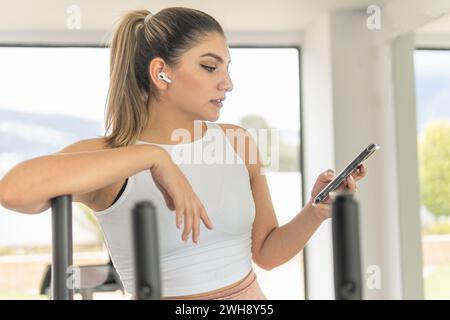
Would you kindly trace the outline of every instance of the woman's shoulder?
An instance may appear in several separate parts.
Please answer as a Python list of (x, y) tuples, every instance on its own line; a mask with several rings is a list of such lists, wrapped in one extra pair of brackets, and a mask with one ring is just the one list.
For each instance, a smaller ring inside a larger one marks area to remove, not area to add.
[(248, 135), (250, 135), (251, 136), (249, 132), (244, 128), (240, 126), (235, 124), (225, 123), (216, 123), (224, 132), (227, 136), (229, 138), (237, 137), (239, 138), (243, 138)]
[[(256, 146), (255, 142), (251, 133), (246, 129), (238, 125), (226, 123), (217, 123), (225, 133), (227, 137), (232, 138), (236, 137), (238, 138), (242, 138), (242, 140), (238, 140), (239, 142), (247, 144), (246, 145), (246, 147)], [(244, 138), (248, 137), (251, 139), (246, 139)]]
[(261, 162), (259, 156), (259, 152), (257, 144), (250, 132), (244, 128), (238, 125), (226, 123), (217, 123), (224, 131), (226, 136), (230, 142), (235, 151), (244, 162), (249, 172), (250, 177), (252, 181), (255, 174), (261, 167)]
[(224, 129), (239, 130), (237, 129), (245, 130), (244, 128), (238, 125), (227, 123), (215, 123), (223, 129)]

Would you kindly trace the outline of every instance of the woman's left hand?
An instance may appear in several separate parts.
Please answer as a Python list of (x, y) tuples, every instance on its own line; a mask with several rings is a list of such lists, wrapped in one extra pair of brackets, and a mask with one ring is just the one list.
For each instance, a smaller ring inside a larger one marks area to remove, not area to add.
[[(324, 220), (331, 217), (331, 200), (329, 195), (323, 202), (314, 205), (313, 200), (318, 193), (335, 178), (336, 174), (332, 169), (328, 169), (319, 175), (313, 187), (308, 205), (310, 205), (314, 213), (319, 219)], [(352, 192), (356, 192), (357, 188), (356, 182), (360, 180), (367, 175), (367, 168), (363, 163), (351, 174), (347, 178), (334, 192), (339, 192), (345, 190)]]

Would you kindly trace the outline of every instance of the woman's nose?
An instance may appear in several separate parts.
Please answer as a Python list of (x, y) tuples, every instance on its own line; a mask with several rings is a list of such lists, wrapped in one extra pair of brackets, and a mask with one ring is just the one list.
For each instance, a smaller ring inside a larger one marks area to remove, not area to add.
[(233, 88), (233, 84), (230, 76), (228, 72), (227, 72), (225, 80), (221, 82), (221, 90), (231, 91)]

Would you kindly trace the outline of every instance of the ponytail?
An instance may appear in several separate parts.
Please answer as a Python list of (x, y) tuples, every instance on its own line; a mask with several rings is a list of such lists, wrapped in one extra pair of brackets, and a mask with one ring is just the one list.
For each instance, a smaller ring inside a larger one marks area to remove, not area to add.
[(146, 105), (146, 100), (147, 93), (141, 91), (138, 85), (135, 70), (135, 54), (137, 42), (137, 36), (138, 26), (143, 24), (145, 18), (149, 12), (145, 10), (141, 10), (131, 12), (123, 16), (112, 38), (110, 60), (110, 80), (107, 101), (107, 106), (106, 129), (107, 133), (112, 128), (111, 136), (107, 137), (107, 144), (114, 148), (120, 146), (128, 145), (134, 141), (138, 136), (140, 132), (145, 125), (148, 118), (148, 113)]

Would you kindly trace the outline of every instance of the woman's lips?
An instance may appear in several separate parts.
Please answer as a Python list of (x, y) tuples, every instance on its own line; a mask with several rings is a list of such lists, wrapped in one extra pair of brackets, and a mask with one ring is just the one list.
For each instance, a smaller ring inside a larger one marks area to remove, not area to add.
[(214, 100), (210, 100), (211, 104), (212, 103), (217, 107), (221, 108), (223, 106), (222, 102), (219, 102)]

